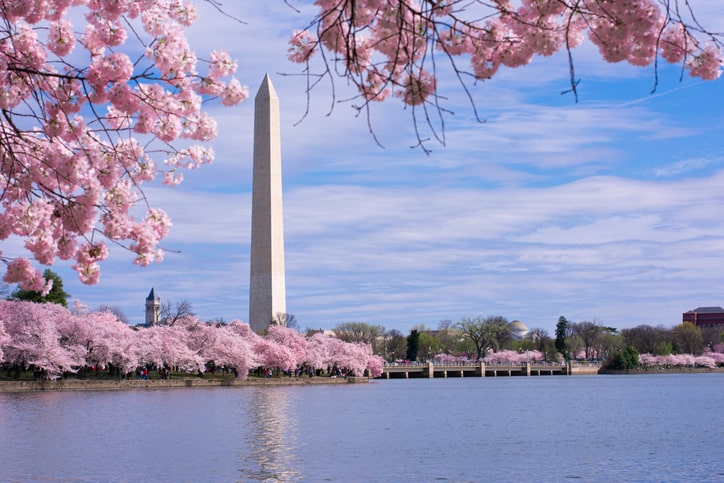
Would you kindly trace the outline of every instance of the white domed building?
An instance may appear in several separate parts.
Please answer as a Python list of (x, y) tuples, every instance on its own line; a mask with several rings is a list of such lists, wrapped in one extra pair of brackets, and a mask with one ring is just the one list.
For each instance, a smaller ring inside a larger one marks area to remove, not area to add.
[(509, 323), (509, 328), (513, 339), (518, 341), (523, 339), (528, 334), (529, 330), (523, 323), (517, 320), (515, 320)]

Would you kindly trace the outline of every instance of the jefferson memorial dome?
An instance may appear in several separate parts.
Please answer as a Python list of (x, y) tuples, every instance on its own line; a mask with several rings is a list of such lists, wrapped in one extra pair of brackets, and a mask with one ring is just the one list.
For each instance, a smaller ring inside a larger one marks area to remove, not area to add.
[(521, 340), (528, 334), (529, 330), (523, 323), (517, 320), (513, 320), (509, 325), (512, 337), (516, 340)]

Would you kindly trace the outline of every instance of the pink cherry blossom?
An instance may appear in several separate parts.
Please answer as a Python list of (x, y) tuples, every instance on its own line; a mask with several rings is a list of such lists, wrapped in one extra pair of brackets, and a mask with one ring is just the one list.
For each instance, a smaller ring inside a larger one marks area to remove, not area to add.
[[(187, 41), (185, 30), (199, 19), (193, 2), (180, 0), (134, 1), (82, 0), (5, 1), (0, 8), (4, 43), (0, 53), (0, 108), (4, 109), (4, 133), (3, 150), (11, 154), (0, 172), (3, 182), (3, 206), (0, 212), (0, 241), (14, 235), (26, 238), (25, 247), (39, 264), (49, 265), (57, 258), (77, 260), (74, 267), (83, 283), (96, 284), (105, 255), (88, 257), (86, 242), (93, 239), (93, 232), (104, 234), (118, 245), (128, 247), (137, 254), (136, 263), (143, 265), (163, 259), (158, 245), (168, 232), (170, 222), (160, 209), (150, 206), (145, 218), (139, 220), (130, 208), (139, 199), (145, 199), (142, 186), (159, 175), (178, 184), (183, 178), (180, 171), (211, 162), (214, 151), (202, 145), (213, 140), (217, 132), (216, 122), (203, 108), (210, 95), (220, 96), (223, 105), (232, 106), (248, 98), (248, 90), (233, 78), (238, 64), (223, 50), (213, 50), (208, 61), (199, 59)], [(27, 288), (40, 288), (42, 282), (23, 253), (4, 253), (10, 280)], [(181, 150), (192, 163), (173, 162), (164, 169), (166, 159), (174, 159)], [(198, 143), (175, 149), (174, 143), (184, 137)], [(127, 134), (152, 135), (139, 143)], [(208, 84), (216, 87), (214, 95), (203, 91)]]
[(4, 360), (3, 346), (7, 344), (9, 340), (9, 337), (4, 328), (4, 323), (2, 318), (0, 318), (0, 362), (1, 364)]
[(288, 56), (291, 61), (298, 63), (306, 62), (315, 50), (315, 42), (314, 37), (308, 30), (294, 30), (289, 42), (290, 47), (288, 50)]
[(71, 341), (61, 345), (61, 336), (58, 328), (63, 318), (71, 316), (65, 307), (54, 304), (41, 304), (19, 301), (3, 301), (0, 305), (0, 318), (9, 337), (3, 345), (4, 358), (7, 363), (19, 365), (24, 369), (32, 369), (44, 371), (51, 380), (57, 378), (64, 372), (74, 372), (83, 365), (84, 348), (79, 344)]
[(263, 338), (256, 342), (253, 349), (261, 366), (268, 368), (285, 370), (286, 371), (295, 369), (294, 356), (290, 349), (270, 339)]
[[(319, 1), (315, 3), (318, 13), (308, 30), (293, 30), (289, 41), (288, 58), (296, 63), (308, 63), (313, 55), (322, 54), (327, 76), (340, 75), (356, 86), (367, 100), (376, 100), (376, 95), (385, 95), (390, 88), (405, 104), (418, 105), (429, 100), (437, 91), (435, 76), (425, 72), (440, 72), (441, 62), (437, 61), (436, 52), (443, 52), (456, 74), (463, 73), (456, 56), (469, 60), (472, 73), (477, 79), (487, 79), (497, 74), (500, 66), (517, 67), (529, 64), (536, 55), (549, 56), (558, 51), (577, 47), (586, 37), (598, 47), (601, 56), (608, 62), (628, 62), (637, 66), (651, 65), (659, 54), (668, 62), (683, 62), (690, 75), (708, 80), (717, 78), (722, 67), (721, 35), (703, 31), (698, 22), (693, 26), (679, 14), (689, 9), (672, 2), (658, 2), (654, 0), (585, 0), (573, 3), (556, 0), (523, 0), (514, 3), (500, 0), (464, 5), (454, 1), (432, 2), (416, 2), (412, 0)], [(378, 56), (381, 62), (369, 62)]]
[(266, 338), (286, 348), (290, 351), (291, 359), (289, 364), (292, 369), (302, 364), (305, 359), (308, 348), (308, 344), (306, 338), (296, 331), (286, 327), (275, 325), (269, 327)]

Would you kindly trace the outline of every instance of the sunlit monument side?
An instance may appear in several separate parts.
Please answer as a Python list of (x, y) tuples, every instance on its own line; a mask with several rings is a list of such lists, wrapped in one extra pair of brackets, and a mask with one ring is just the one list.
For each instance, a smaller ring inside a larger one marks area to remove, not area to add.
[(272, 321), (286, 313), (283, 217), (282, 204), (282, 184), (280, 138), (279, 99), (267, 73), (258, 91), (255, 100), (252, 213), (251, 240), (249, 322), (252, 329), (257, 332), (266, 330)]

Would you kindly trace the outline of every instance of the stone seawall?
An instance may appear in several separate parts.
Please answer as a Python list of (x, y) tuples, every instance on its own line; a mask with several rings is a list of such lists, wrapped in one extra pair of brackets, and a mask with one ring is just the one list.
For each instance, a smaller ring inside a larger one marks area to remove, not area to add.
[(70, 379), (33, 381), (0, 381), (0, 393), (36, 392), (47, 391), (104, 391), (156, 389), (191, 388), (226, 387), (277, 386), (298, 386), (340, 384), (367, 382), (368, 378), (332, 378), (326, 377), (304, 378), (255, 378), (251, 377), (245, 380), (237, 379), (214, 379), (192, 378), (161, 380), (135, 380), (107, 381)]
[(598, 364), (571, 364), (569, 368), (569, 375), (594, 375), (600, 373), (601, 366)]

